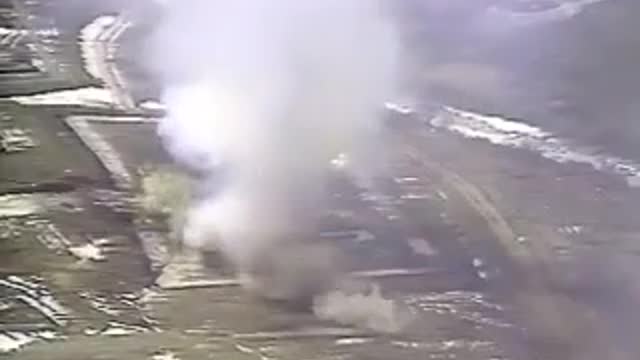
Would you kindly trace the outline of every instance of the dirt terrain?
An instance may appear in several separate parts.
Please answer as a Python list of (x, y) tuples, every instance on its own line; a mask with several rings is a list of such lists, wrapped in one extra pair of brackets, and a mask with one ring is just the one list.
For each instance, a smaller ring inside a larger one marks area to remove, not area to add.
[[(611, 147), (573, 125), (542, 121), (543, 115), (560, 113), (535, 112), (522, 99), (547, 106), (553, 101), (536, 96), (538, 89), (561, 88), (581, 111), (592, 114), (578, 99), (576, 85), (569, 80), (553, 86), (546, 82), (521, 90), (533, 70), (520, 71), (518, 81), (503, 82), (502, 73), (519, 69), (490, 63), (480, 50), (458, 45), (470, 39), (461, 27), (438, 47), (438, 31), (445, 31), (436, 23), (406, 22), (407, 36), (425, 46), (414, 46), (416, 72), (426, 68), (424, 78), (416, 73), (413, 87), (417, 95), (387, 104), (387, 143), (391, 166), (367, 189), (338, 174), (331, 185), (329, 206), (316, 236), (336, 246), (345, 257), (348, 269), (379, 285), (384, 298), (400, 307), (410, 320), (401, 331), (390, 334), (332, 321), (255, 298), (241, 288), (231, 274), (190, 252), (179, 252), (171, 242), (168, 227), (140, 216), (139, 203), (145, 170), (172, 165), (155, 132), (159, 110), (144, 102), (157, 96), (157, 86), (139, 70), (133, 55), (145, 24), (137, 24), (144, 7), (122, 12), (123, 4), (79, 5), (69, 1), (75, 12), (56, 11), (55, 3), (0, 1), (0, 137), (3, 147), (0, 156), (0, 354), (22, 359), (443, 359), (636, 359), (637, 309), (640, 292), (637, 280), (640, 226), (636, 218), (639, 195), (633, 148), (635, 128), (623, 120), (612, 133), (621, 134), (619, 144)], [(569, 20), (580, 26), (621, 12), (619, 5), (607, 0), (589, 5)], [(439, 8), (434, 0), (419, 11), (465, 18), (479, 10), (458, 0)], [(506, 7), (510, 11), (533, 13), (555, 8), (541, 1), (537, 6)], [(502, 97), (513, 84), (521, 84), (514, 96)], [(115, 17), (99, 27), (95, 20), (101, 16)], [(601, 129), (596, 117), (583, 120)]]

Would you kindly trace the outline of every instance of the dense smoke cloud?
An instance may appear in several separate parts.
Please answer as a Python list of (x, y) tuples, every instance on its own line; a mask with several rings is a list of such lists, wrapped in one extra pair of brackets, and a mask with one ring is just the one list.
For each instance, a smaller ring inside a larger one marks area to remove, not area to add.
[(355, 172), (362, 176), (369, 175), (377, 157), (381, 104), (395, 91), (396, 67), (398, 49), (394, 32), (377, 0), (269, 1), (227, 1), (191, 0), (166, 2), (165, 15), (154, 38), (151, 61), (162, 79), (165, 89), (163, 99), (169, 111), (159, 126), (159, 134), (174, 157), (206, 174), (205, 186), (219, 186), (221, 173), (224, 179), (221, 189), (192, 205), (184, 231), (184, 243), (193, 247), (214, 245), (242, 272), (248, 272), (265, 261), (264, 253), (276, 260), (277, 249), (302, 239), (309, 239), (315, 231), (315, 222), (322, 209), (327, 172), (331, 159), (342, 153), (347, 153)]

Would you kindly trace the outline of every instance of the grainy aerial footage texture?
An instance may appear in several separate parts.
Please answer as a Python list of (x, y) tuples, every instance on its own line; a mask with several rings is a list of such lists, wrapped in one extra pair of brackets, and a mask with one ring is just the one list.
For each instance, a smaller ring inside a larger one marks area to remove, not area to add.
[(640, 357), (640, 305), (640, 123), (640, 35), (640, 2), (632, 0), (328, 0), (324, 1), (88, 0), (0, 0), (0, 357), (23, 359), (138, 359), (161, 360), (216, 359), (300, 360), (305, 359), (635, 360)]

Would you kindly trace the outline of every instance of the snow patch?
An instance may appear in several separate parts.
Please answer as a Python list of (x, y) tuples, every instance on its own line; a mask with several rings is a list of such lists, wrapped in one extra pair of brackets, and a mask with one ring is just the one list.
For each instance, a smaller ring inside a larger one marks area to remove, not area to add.
[(591, 149), (583, 146), (579, 146), (569, 140), (557, 137), (550, 133), (530, 125), (498, 117), (479, 114), (450, 107), (445, 107), (430, 122), (433, 127), (445, 129), (468, 138), (485, 140), (496, 145), (529, 150), (537, 153), (543, 157), (559, 163), (575, 163), (587, 165), (598, 171), (606, 172), (625, 177), (630, 187), (640, 185), (640, 165), (635, 162), (606, 154), (598, 153)]
[(410, 115), (414, 113), (414, 109), (409, 105), (398, 102), (393, 102), (389, 101), (384, 103), (384, 106), (387, 110), (392, 111), (398, 113), (402, 115)]
[(16, 217), (32, 215), (42, 211), (42, 207), (30, 196), (21, 195), (15, 194), (17, 195), (8, 195), (0, 196), (0, 218)]
[(144, 110), (155, 111), (165, 111), (166, 109), (166, 105), (154, 100), (144, 100), (138, 104), (138, 107)]
[(53, 323), (59, 326), (63, 326), (67, 323), (68, 310), (61, 305), (54, 297), (50, 291), (44, 286), (36, 282), (13, 275), (9, 275), (6, 279), (0, 279), (0, 285), (21, 293), (13, 298), (20, 301), (37, 311)]
[(105, 257), (101, 249), (92, 243), (88, 243), (83, 245), (70, 247), (68, 249), (69, 253), (75, 257), (83, 261), (91, 260), (94, 261), (104, 261)]
[(495, 20), (499, 20), (515, 26), (523, 26), (543, 24), (559, 21), (567, 20), (581, 13), (587, 6), (601, 2), (604, 0), (584, 0), (580, 1), (564, 2), (555, 7), (540, 11), (524, 12), (519, 12), (500, 8), (496, 6), (491, 6), (486, 10), (486, 14)]
[(84, 61), (86, 71), (92, 76), (98, 79), (102, 79), (102, 64), (104, 55), (100, 52), (101, 42), (104, 41), (103, 34), (116, 23), (117, 17), (110, 15), (104, 15), (98, 17), (86, 26), (80, 30), (80, 45), (81, 55)]
[(128, 94), (125, 93), (126, 86), (124, 78), (118, 69), (115, 63), (115, 59), (118, 46), (118, 40), (133, 24), (122, 16), (106, 15), (100, 15), (82, 29), (79, 36), (80, 42), (81, 55), (83, 59), (85, 71), (91, 76), (104, 82), (113, 94), (115, 104), (124, 108), (132, 108), (133, 104)]
[(0, 334), (0, 353), (6, 353), (15, 351), (20, 349), (26, 345), (38, 339), (37, 338), (26, 333), (14, 332), (9, 332)]
[(170, 351), (162, 351), (164, 352), (159, 352), (154, 354), (151, 356), (151, 360), (179, 360), (179, 357), (174, 353)]
[(108, 322), (108, 326), (98, 334), (108, 336), (127, 336), (139, 333), (144, 333), (149, 331), (149, 329), (140, 326), (132, 325), (121, 323), (114, 321)]
[(116, 100), (111, 92), (107, 89), (96, 87), (85, 87), (73, 89), (53, 91), (24, 96), (17, 96), (9, 97), (8, 99), (23, 105), (59, 105), (82, 106), (105, 107), (112, 107), (116, 104)]
[[(28, 35), (30, 30), (3, 27), (0, 27), (0, 37), (20, 35)], [(34, 34), (39, 36), (46, 37), (54, 37), (59, 36), (59, 31), (56, 29), (42, 29), (34, 32)]]
[(57, 29), (44, 29), (38, 30), (31, 32), (30, 30), (2, 27), (0, 27), (0, 47), (5, 48), (14, 48), (18, 45), (31, 33), (36, 36), (45, 38), (56, 37), (60, 34)]

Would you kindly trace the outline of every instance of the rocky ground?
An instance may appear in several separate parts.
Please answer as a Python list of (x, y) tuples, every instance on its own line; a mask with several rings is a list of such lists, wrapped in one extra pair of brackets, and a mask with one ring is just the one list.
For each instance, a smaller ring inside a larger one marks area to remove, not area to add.
[[(249, 297), (222, 269), (203, 267), (196, 255), (174, 254), (167, 228), (144, 222), (138, 210), (142, 170), (170, 164), (155, 135), (156, 111), (144, 103), (155, 92), (142, 75), (136, 76), (126, 49), (134, 49), (136, 22), (117, 12), (121, 4), (88, 6), (75, 12), (57, 12), (35, 2), (7, 2), (0, 12), (0, 42), (11, 44), (0, 49), (0, 127), (3, 150), (0, 160), (0, 354), (27, 359), (189, 359), (220, 358), (301, 359), (636, 359), (638, 271), (637, 172), (633, 155), (596, 142), (540, 121), (514, 121), (528, 112), (501, 97), (505, 84), (491, 88), (494, 70), (465, 60), (474, 55), (442, 51), (439, 59), (416, 64), (433, 70), (426, 80), (426, 96), (387, 104), (389, 152), (394, 166), (368, 190), (337, 176), (332, 188), (330, 205), (317, 237), (334, 244), (347, 256), (350, 270), (370, 275), (381, 288), (382, 296), (397, 305), (411, 319), (402, 331), (390, 334), (338, 323)], [(613, 1), (584, 5), (585, 17), (620, 12)], [(450, 7), (429, 6), (428, 11), (470, 16), (476, 9), (451, 2)], [(540, 7), (507, 8), (534, 14), (554, 6), (540, 2)], [(481, 112), (514, 114), (511, 119), (482, 116)], [(428, 33), (438, 34), (438, 25), (431, 23)], [(59, 33), (44, 32), (49, 26)], [(380, 313), (389, 302), (381, 302)]]

